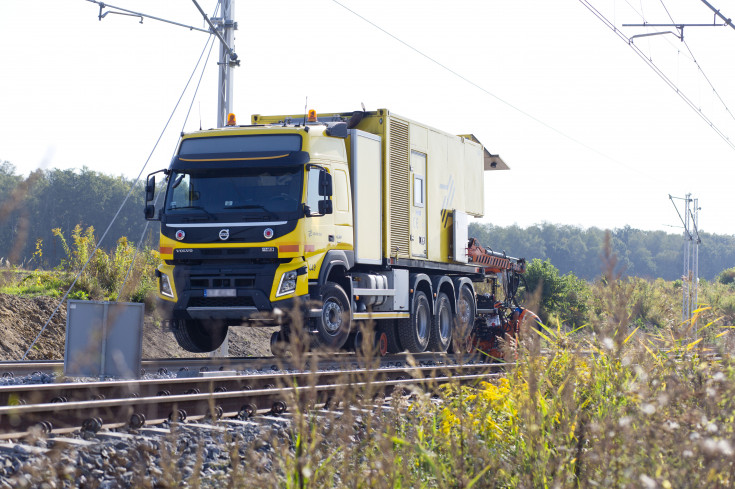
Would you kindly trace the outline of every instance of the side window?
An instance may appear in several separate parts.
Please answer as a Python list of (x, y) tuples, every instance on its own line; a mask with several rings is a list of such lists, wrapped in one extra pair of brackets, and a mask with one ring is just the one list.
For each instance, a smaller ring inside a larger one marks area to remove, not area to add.
[(318, 193), (319, 187), (319, 180), (320, 170), (317, 168), (311, 168), (308, 173), (307, 194), (306, 204), (309, 208), (311, 216), (318, 214), (318, 203), (321, 198)]
[(190, 174), (179, 174), (174, 176), (174, 180), (172, 186), (172, 194), (169, 201), (169, 208), (174, 209), (178, 207), (187, 207), (191, 205), (190, 194), (191, 187), (190, 182)]
[(414, 175), (414, 186), (413, 191), (414, 201), (414, 205), (418, 207), (424, 207), (424, 180), (422, 176)]
[(345, 172), (341, 170), (334, 170), (334, 180), (335, 200), (336, 210), (340, 212), (349, 212), (349, 200), (348, 193), (347, 176)]

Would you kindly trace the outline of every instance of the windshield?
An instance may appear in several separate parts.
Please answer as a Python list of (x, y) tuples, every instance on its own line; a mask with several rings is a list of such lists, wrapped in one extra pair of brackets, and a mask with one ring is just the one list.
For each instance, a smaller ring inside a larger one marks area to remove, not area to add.
[(217, 220), (220, 216), (227, 219), (233, 219), (240, 215), (244, 220), (262, 218), (266, 220), (296, 218), (293, 214), (299, 212), (302, 193), (302, 167), (282, 167), (280, 168), (257, 168), (197, 171), (174, 171), (170, 174), (165, 209), (167, 213), (178, 214), (202, 214), (201, 218)]

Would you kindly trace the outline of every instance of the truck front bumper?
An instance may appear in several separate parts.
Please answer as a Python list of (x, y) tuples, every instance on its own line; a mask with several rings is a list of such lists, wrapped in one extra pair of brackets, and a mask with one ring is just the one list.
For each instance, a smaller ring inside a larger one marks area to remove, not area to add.
[(163, 266), (159, 268), (161, 275), (165, 274), (173, 278), (174, 300), (168, 303), (169, 318), (178, 319), (221, 320), (233, 325), (252, 320), (265, 324), (278, 324), (291, 313), (294, 308), (300, 307), (301, 301), (299, 296), (308, 290), (305, 273), (303, 277), (303, 285), (282, 299), (275, 300), (273, 291), (278, 285), (285, 270), (292, 269), (298, 264), (266, 264), (237, 265), (223, 266), (178, 264), (174, 266)]

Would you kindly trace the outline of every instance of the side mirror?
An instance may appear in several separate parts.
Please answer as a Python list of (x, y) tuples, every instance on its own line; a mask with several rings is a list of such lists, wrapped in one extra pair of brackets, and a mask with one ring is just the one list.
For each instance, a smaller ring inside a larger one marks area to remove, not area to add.
[(144, 215), (146, 220), (156, 220), (155, 215), (155, 206), (151, 204), (146, 206), (144, 209)]
[(325, 170), (321, 170), (319, 174), (319, 195), (326, 197), (332, 196), (333, 192), (332, 185), (332, 175)]
[(333, 213), (333, 210), (332, 201), (328, 199), (324, 199), (326, 200), (322, 200), (318, 201), (318, 208), (319, 214), (324, 215)]
[(154, 199), (156, 182), (155, 184), (155, 176), (153, 175), (148, 177), (147, 183), (145, 187), (145, 201), (148, 202), (152, 201)]

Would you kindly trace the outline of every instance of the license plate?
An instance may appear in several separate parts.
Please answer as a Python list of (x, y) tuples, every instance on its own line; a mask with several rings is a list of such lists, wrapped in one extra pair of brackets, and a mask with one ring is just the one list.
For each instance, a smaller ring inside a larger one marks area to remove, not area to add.
[(236, 297), (236, 289), (204, 289), (204, 297)]

